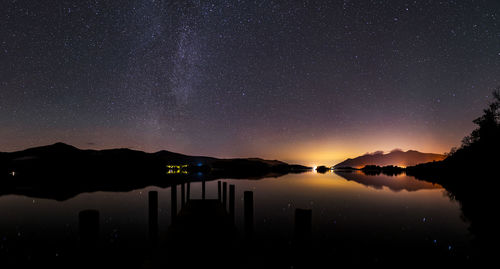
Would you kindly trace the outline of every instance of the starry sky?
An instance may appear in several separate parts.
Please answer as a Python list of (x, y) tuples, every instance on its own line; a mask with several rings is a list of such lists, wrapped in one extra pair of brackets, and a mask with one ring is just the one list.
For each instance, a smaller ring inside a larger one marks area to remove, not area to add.
[(500, 84), (500, 1), (493, 0), (339, 1), (176, 1), (140, 0), (133, 1), (71, 0), (38, 1), (4, 0), (0, 2), (0, 151), (12, 151), (61, 141), (82, 148), (96, 149), (125, 147), (152, 152), (164, 149), (189, 154), (222, 157), (247, 157), (254, 156), (310, 165), (335, 163), (368, 152), (398, 148), (442, 153), (457, 145), (474, 127), (472, 122), (491, 99), (491, 91)]

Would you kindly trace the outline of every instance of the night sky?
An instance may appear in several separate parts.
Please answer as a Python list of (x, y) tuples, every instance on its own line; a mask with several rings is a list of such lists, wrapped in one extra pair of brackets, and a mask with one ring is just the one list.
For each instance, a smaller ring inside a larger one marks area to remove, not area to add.
[(331, 3), (307, 1), (145, 1), (86, 1), (82, 0), (26, 1), (2, 0), (0, 6), (0, 151), (12, 151), (61, 141), (78, 147), (99, 149), (125, 147), (152, 152), (163, 149), (189, 154), (222, 157), (264, 157), (305, 164), (334, 164), (346, 158), (377, 150), (390, 150), (396, 148), (442, 153), (457, 145), (474, 127), (472, 122), (491, 99), (491, 91), (500, 84), (500, 1), (461, 0), (451, 1), (335, 1)]

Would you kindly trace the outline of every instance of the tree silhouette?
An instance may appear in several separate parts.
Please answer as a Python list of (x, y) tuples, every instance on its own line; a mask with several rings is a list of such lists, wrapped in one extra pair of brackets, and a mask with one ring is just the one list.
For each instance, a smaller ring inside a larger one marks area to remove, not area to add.
[(464, 173), (489, 173), (484, 168), (497, 168), (500, 154), (500, 87), (492, 92), (493, 100), (483, 111), (484, 114), (472, 121), (478, 126), (469, 135), (463, 138), (460, 148), (452, 148), (448, 154), (445, 160), (438, 162), (434, 162), (416, 165), (417, 166), (407, 167), (406, 172), (413, 175), (422, 174)]
[(442, 161), (422, 164), (407, 168), (406, 173), (421, 179), (440, 184), (448, 191), (450, 198), (459, 201), (464, 218), (471, 223), (469, 229), (476, 237), (475, 245), (479, 248), (473, 255), (475, 260), (488, 259), (496, 259), (497, 255), (490, 246), (497, 244), (493, 235), (498, 233), (498, 226), (496, 222), (492, 222), (492, 212), (496, 212), (496, 208), (498, 193), (498, 167), (500, 152), (500, 87), (493, 92), (493, 101), (483, 110), (483, 114), (473, 121), (478, 126), (467, 136), (463, 138), (462, 145), (458, 148), (452, 148), (446, 159)]
[(480, 117), (472, 121), (479, 126), (468, 136), (464, 138), (463, 142), (463, 146), (465, 147), (480, 143), (487, 143), (492, 142), (495, 138), (499, 138), (494, 134), (498, 134), (500, 111), (500, 92), (498, 89), (492, 93), (495, 100), (487, 108), (483, 110), (484, 114)]
[(446, 161), (454, 165), (460, 164), (481, 165), (492, 164), (500, 150), (500, 86), (492, 94), (494, 100), (489, 104), (487, 108), (483, 110), (483, 115), (472, 121), (479, 126), (471, 132), (471, 134), (463, 138), (462, 143), (459, 149), (452, 148)]

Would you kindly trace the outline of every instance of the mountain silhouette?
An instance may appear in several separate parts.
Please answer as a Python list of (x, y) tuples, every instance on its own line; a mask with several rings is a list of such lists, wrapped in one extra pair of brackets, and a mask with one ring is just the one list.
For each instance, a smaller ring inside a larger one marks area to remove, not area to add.
[(351, 159), (350, 158), (342, 162), (335, 165), (334, 168), (347, 167), (358, 168), (358, 169), (368, 165), (386, 166), (391, 165), (403, 167), (411, 166), (416, 165), (420, 163), (424, 163), (443, 160), (447, 157), (441, 154), (427, 153), (422, 153), (418, 151), (413, 150), (409, 150), (405, 152), (397, 149), (385, 154), (381, 151), (370, 153)]
[[(136, 150), (125, 148), (98, 150), (82, 150), (70, 145), (59, 142), (51, 145), (36, 147), (14, 152), (0, 152), (1, 168), (5, 171), (15, 171), (19, 174), (34, 173), (38, 173), (58, 166), (57, 170), (51, 170), (52, 174), (57, 173), (62, 170), (66, 170), (67, 165), (72, 168), (86, 168), (83, 170), (91, 170), (95, 168), (112, 168), (116, 166), (123, 170), (132, 170), (136, 168), (144, 169), (153, 166), (157, 169), (159, 165), (164, 170), (166, 165), (185, 165), (193, 167), (207, 166), (216, 170), (231, 169), (235, 167), (242, 169), (259, 167), (262, 168), (267, 168), (271, 170), (285, 168), (294, 168), (307, 169), (309, 168), (297, 165), (292, 165), (276, 160), (266, 160), (259, 158), (235, 158), (225, 159), (202, 156), (191, 156), (164, 150), (153, 153), (148, 153)], [(125, 166), (130, 163), (133, 166)], [(30, 172), (25, 168), (31, 168)]]
[(15, 152), (0, 152), (0, 195), (7, 194), (21, 194), (33, 197), (42, 197), (64, 200), (83, 192), (104, 191), (127, 191), (152, 185), (165, 187), (188, 181), (207, 181), (222, 178), (239, 178), (258, 179), (266, 177), (277, 177), (290, 173), (303, 172), (312, 168), (299, 165), (292, 165), (276, 160), (266, 160), (258, 158), (243, 158), (223, 159), (201, 156), (190, 156), (164, 150), (154, 153), (149, 153), (125, 148), (100, 150), (84, 150), (62, 143), (57, 143), (52, 145), (37, 147)]

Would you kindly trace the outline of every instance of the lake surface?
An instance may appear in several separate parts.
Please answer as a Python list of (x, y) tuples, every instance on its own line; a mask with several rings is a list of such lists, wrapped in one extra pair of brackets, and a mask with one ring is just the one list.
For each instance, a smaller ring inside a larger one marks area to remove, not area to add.
[[(440, 186), (403, 175), (393, 176), (380, 175), (368, 176), (360, 172), (320, 174), (310, 172), (299, 174), (289, 174), (278, 178), (250, 179), (229, 179), (220, 181), (235, 185), (235, 223), (238, 233), (243, 234), (243, 203), (244, 191), (253, 191), (254, 204), (255, 240), (263, 243), (263, 249), (289, 245), (293, 238), (295, 208), (312, 209), (312, 239), (308, 244), (316, 250), (314, 259), (339, 260), (356, 263), (385, 263), (404, 253), (404, 257), (422, 260), (463, 261), (468, 259), (473, 238), (468, 229), (469, 224), (462, 218), (459, 204), (448, 196), (447, 191)], [(15, 195), (0, 196), (0, 258), (8, 264), (20, 264), (41, 259), (56, 263), (70, 256), (78, 244), (79, 226), (78, 213), (83, 210), (94, 209), (99, 211), (100, 239), (101, 249), (111, 249), (138, 254), (132, 259), (139, 265), (149, 246), (148, 221), (148, 191), (158, 191), (158, 206), (159, 242), (164, 241), (171, 221), (171, 188), (152, 187), (126, 192), (105, 192), (83, 193), (65, 201), (59, 201)], [(206, 199), (217, 199), (217, 181), (207, 181), (206, 186)], [(201, 199), (201, 182), (191, 182), (190, 187), (190, 199)], [(178, 184), (177, 189), (178, 207), (180, 211), (181, 188)], [(276, 261), (288, 269), (293, 261)], [(258, 259), (250, 263), (258, 267)], [(266, 254), (256, 255), (267, 260)]]

